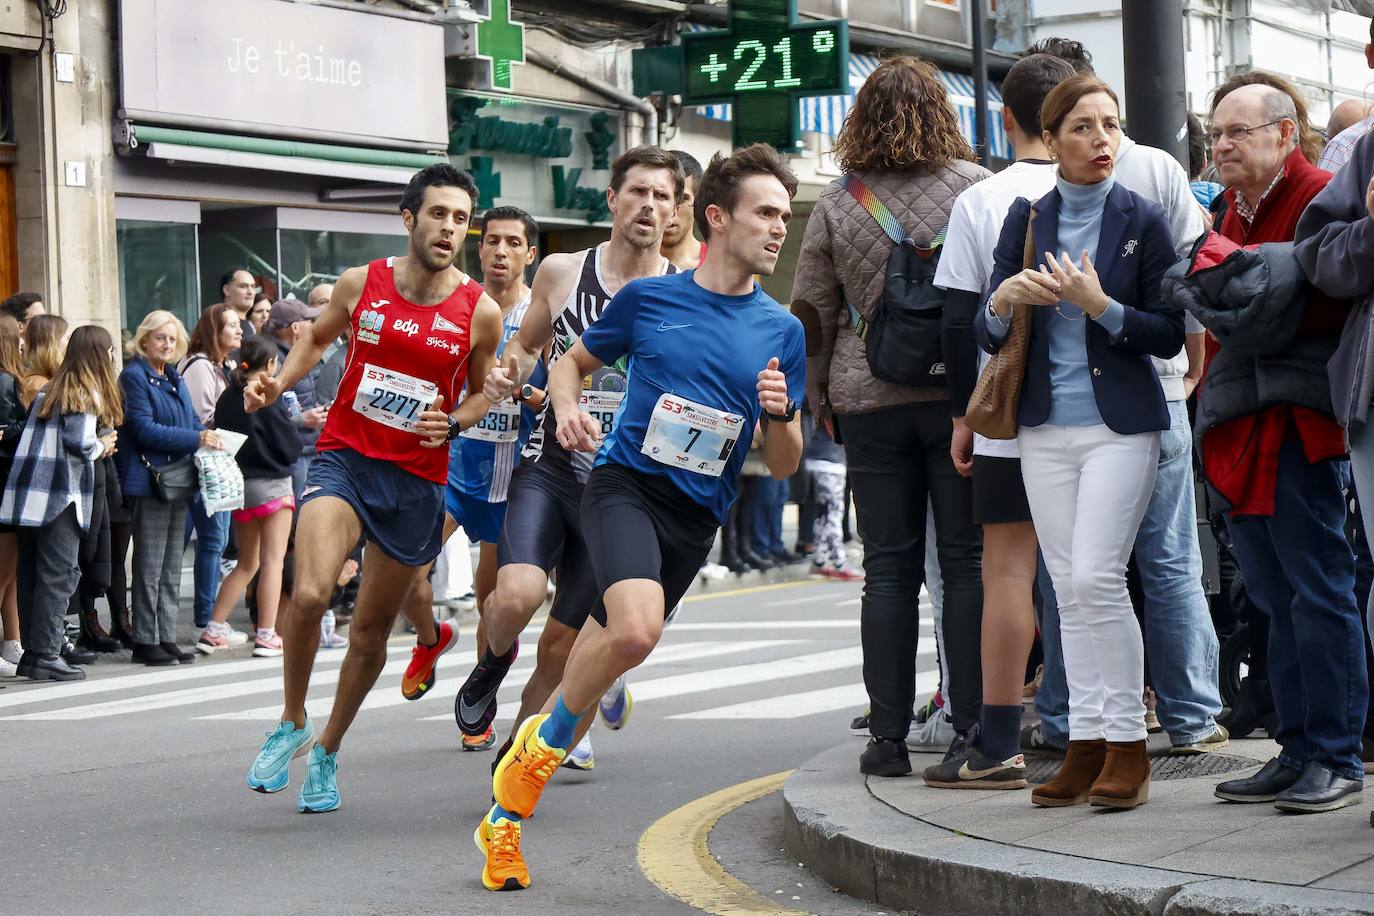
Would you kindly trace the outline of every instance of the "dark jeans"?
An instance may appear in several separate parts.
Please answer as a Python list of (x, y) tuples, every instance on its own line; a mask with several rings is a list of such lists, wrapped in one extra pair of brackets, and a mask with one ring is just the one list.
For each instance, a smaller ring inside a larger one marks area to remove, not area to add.
[(948, 670), (948, 707), (957, 731), (966, 731), (979, 720), (981, 703), (981, 529), (972, 522), (971, 481), (958, 475), (950, 459), (951, 422), (948, 402), (930, 402), (840, 417), (860, 539), (864, 546), (865, 581), (861, 620), (865, 683), (871, 704), (870, 729), (874, 737), (902, 739), (908, 734), (914, 700), (915, 659), (919, 622), (919, 595), (924, 575), (927, 498), (933, 505), (939, 565), (944, 587), (943, 636)]
[(1277, 713), (1281, 764), (1300, 770), (1314, 760), (1347, 778), (1362, 779), (1361, 738), (1368, 700), (1363, 631), (1354, 595), (1355, 561), (1343, 529), (1346, 513), (1343, 491), (1349, 476), (1347, 461), (1307, 462), (1300, 440), (1285, 441), (1280, 452), (1273, 516), (1227, 519), (1235, 552), (1250, 597), (1270, 618), (1268, 663), (1270, 683)]
[(776, 480), (770, 476), (756, 478), (752, 525), (752, 548), (760, 557), (768, 558), (784, 552), (786, 548), (782, 541), (782, 513), (789, 494), (788, 480)]
[(65, 642), (63, 619), (67, 613), (80, 576), (78, 561), (82, 533), (77, 523), (75, 506), (69, 506), (52, 523), (36, 528), (22, 527), (17, 530), (18, 549), (17, 590), (22, 641), (26, 653), (49, 657), (58, 655)]

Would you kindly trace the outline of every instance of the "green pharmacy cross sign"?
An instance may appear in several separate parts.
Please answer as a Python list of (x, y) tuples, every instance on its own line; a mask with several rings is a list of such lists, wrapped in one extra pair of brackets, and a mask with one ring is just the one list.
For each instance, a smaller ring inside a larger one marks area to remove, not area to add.
[(471, 5), (481, 18), (476, 26), (476, 58), (490, 64), (489, 85), (480, 88), (510, 91), (512, 87), (511, 78), (512, 63), (525, 64), (524, 25), (513, 20), (511, 16), (510, 0), (477, 0)]
[(736, 147), (762, 141), (788, 153), (799, 149), (800, 97), (848, 94), (848, 37), (846, 20), (796, 22), (796, 0), (731, 0), (728, 29), (683, 33), (680, 46), (635, 50), (636, 92), (642, 96), (658, 92), (681, 95), (685, 106), (727, 102), (733, 104), (733, 140)]

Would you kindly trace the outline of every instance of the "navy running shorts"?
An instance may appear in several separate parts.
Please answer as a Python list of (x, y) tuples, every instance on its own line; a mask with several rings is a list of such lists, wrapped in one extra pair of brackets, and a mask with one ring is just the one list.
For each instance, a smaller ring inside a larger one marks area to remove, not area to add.
[(369, 458), (351, 449), (342, 448), (317, 452), (311, 464), (300, 502), (302, 506), (314, 499), (327, 496), (341, 499), (351, 507), (359, 519), (367, 540), (398, 563), (413, 567), (423, 567), (437, 558), (443, 543), (444, 498), (442, 485), (403, 470), (391, 463)]
[(472, 543), (484, 542), (491, 544), (497, 544), (506, 516), (507, 501), (492, 503), (461, 491), (454, 487), (445, 486), (445, 506), (447, 513), (464, 532)]

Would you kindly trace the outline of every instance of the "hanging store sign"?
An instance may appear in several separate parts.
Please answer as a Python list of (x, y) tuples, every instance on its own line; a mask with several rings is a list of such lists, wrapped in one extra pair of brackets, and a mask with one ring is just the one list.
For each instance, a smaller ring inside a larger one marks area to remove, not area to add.
[(232, 3), (179, 0), (120, 0), (121, 115), (131, 120), (273, 136), (355, 143), (362, 145), (443, 149), (446, 145), (443, 29), (436, 23), (286, 0), (236, 0)]

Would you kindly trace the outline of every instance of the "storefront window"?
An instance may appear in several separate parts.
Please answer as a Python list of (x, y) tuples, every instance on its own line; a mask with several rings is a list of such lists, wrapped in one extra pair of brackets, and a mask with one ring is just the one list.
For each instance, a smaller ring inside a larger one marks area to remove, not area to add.
[(201, 278), (201, 306), (205, 307), (222, 301), (221, 278), (226, 271), (233, 267), (245, 267), (254, 277), (260, 288), (273, 298), (277, 298), (277, 282), (278, 232), (274, 229), (257, 229), (213, 230), (208, 228), (202, 232), (200, 250)]
[(406, 255), (408, 243), (406, 236), (283, 229), (279, 231), (281, 257), (279, 298), (290, 296), (303, 300), (307, 299), (310, 291), (317, 284), (334, 282), (344, 270), (381, 258)]
[(117, 220), (117, 241), (122, 327), (133, 330), (149, 312), (160, 309), (172, 312), (190, 329), (198, 319), (201, 305), (198, 290), (196, 243), (197, 226), (190, 223), (172, 223), (135, 220)]

